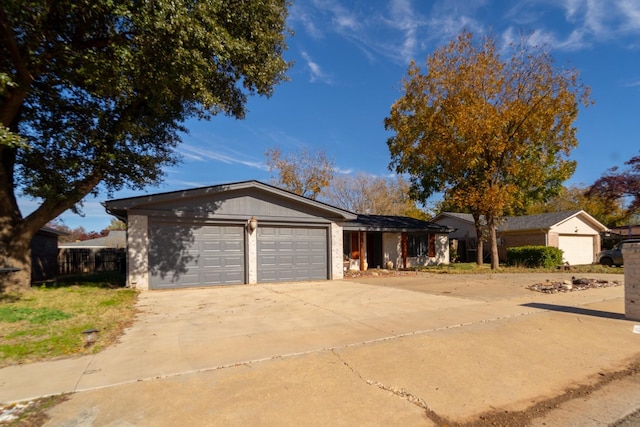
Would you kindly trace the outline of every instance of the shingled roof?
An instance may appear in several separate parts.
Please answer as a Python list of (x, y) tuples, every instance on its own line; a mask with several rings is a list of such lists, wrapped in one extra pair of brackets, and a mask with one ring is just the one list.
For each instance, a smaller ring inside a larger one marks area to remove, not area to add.
[(372, 215), (367, 215), (359, 214), (355, 220), (350, 220), (344, 223), (344, 229), (351, 231), (355, 230), (366, 231), (429, 231), (439, 233), (448, 233), (454, 231), (448, 227), (430, 222), (408, 217), (400, 216)]
[(573, 211), (556, 212), (530, 215), (524, 216), (506, 217), (504, 222), (498, 226), (498, 231), (516, 231), (536, 229), (548, 229), (577, 215), (584, 211), (578, 210), (571, 210)]
[[(569, 211), (555, 212), (521, 216), (512, 216), (503, 218), (497, 227), (497, 231), (501, 232), (546, 229), (550, 228), (574, 217), (580, 215), (586, 216), (586, 219), (597, 227), (606, 230), (606, 227), (600, 223), (583, 210), (571, 210)], [(440, 215), (457, 218), (461, 220), (473, 223), (473, 215), (464, 213), (445, 212)]]

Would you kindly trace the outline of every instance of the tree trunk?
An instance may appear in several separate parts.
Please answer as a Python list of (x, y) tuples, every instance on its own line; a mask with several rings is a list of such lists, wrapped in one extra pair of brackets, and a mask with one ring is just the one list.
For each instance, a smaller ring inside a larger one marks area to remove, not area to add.
[(481, 221), (480, 215), (476, 213), (472, 214), (474, 220), (474, 224), (476, 233), (476, 261), (477, 265), (483, 265), (483, 244), (484, 240), (483, 238), (484, 234), (483, 227)]
[(33, 237), (33, 233), (27, 232), (13, 232), (5, 229), (0, 234), (0, 240), (2, 243), (2, 248), (0, 251), (0, 268), (7, 269), (18, 269), (18, 271), (12, 272), (0, 272), (0, 293), (7, 293), (12, 292), (25, 291), (29, 289), (31, 284), (31, 254), (30, 245)]
[(478, 238), (477, 240), (476, 249), (476, 261), (477, 265), (483, 265), (483, 242), (482, 238)]
[(496, 227), (494, 218), (490, 218), (488, 221), (488, 225), (490, 233), (491, 257), (491, 269), (494, 270), (499, 267), (499, 258), (497, 244)]

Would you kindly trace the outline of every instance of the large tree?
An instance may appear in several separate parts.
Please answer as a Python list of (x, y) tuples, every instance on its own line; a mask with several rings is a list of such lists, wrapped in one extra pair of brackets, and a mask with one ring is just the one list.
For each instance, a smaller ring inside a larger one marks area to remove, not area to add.
[[(247, 95), (270, 96), (275, 85), (285, 79), (289, 65), (282, 57), (289, 31), (286, 26), (288, 0), (217, 1), (209, 2), (182, 0), (5, 0), (0, 6), (0, 267), (9, 266), (21, 269), (21, 273), (1, 277), (3, 289), (28, 287), (30, 278), (29, 242), (37, 230), (68, 209), (74, 209), (86, 195), (104, 189), (109, 193), (125, 187), (140, 189), (160, 181), (165, 166), (174, 164), (179, 158), (175, 151), (186, 119), (207, 118), (220, 113), (239, 118), (244, 117)], [(21, 213), (16, 200), (18, 196), (32, 197), (40, 202), (38, 208), (26, 217)]]
[(334, 177), (335, 167), (333, 159), (328, 156), (324, 150), (319, 149), (312, 152), (305, 148), (285, 154), (280, 148), (268, 147), (265, 153), (267, 166), (272, 175), (272, 183), (277, 186), (299, 195), (316, 200), (329, 185)]
[(580, 101), (589, 104), (589, 90), (579, 82), (577, 70), (555, 68), (552, 57), (545, 50), (528, 46), (525, 40), (509, 47), (510, 58), (502, 59), (493, 39), (487, 36), (482, 42), (476, 43), (471, 33), (463, 31), (457, 38), (428, 57), (425, 72), (412, 61), (403, 84), (403, 94), (392, 106), (390, 115), (385, 121), (386, 128), (396, 134), (387, 140), (391, 155), (391, 168), (397, 172), (410, 174), (413, 196), (424, 201), (435, 192), (442, 192), (454, 205), (472, 212), (477, 221), (484, 217), (490, 238), (493, 269), (498, 267), (496, 228), (500, 218), (533, 201), (549, 197), (557, 193), (562, 184), (574, 171), (575, 163), (566, 158), (577, 143), (574, 125)]
[(546, 201), (540, 201), (529, 206), (526, 211), (526, 214), (535, 214), (573, 210), (584, 210), (606, 226), (612, 227), (628, 224), (629, 215), (618, 200), (610, 200), (597, 194), (591, 194), (587, 195), (587, 188), (581, 186), (573, 185), (575, 186), (563, 187), (558, 195), (553, 197)]
[(329, 203), (340, 208), (361, 214), (393, 215), (406, 216), (421, 219), (427, 219), (427, 213), (417, 207), (415, 202), (409, 198), (409, 185), (402, 177), (388, 178), (376, 177), (361, 173), (352, 176), (350, 175), (338, 176), (333, 179), (323, 198)]
[(586, 190), (586, 197), (597, 197), (603, 199), (613, 205), (618, 205), (622, 204), (625, 206), (627, 217), (637, 219), (640, 215), (640, 156), (635, 156), (624, 163), (630, 168), (621, 171), (618, 167), (614, 167), (608, 170), (602, 177), (597, 180)]

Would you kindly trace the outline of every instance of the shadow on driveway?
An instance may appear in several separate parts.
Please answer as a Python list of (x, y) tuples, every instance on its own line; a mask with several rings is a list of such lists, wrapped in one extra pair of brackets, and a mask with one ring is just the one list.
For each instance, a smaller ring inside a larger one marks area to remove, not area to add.
[(546, 310), (590, 316), (603, 318), (623, 320), (625, 319), (625, 315), (620, 313), (611, 312), (568, 306), (552, 304), (538, 303), (525, 303), (527, 304), (522, 304), (522, 306)]

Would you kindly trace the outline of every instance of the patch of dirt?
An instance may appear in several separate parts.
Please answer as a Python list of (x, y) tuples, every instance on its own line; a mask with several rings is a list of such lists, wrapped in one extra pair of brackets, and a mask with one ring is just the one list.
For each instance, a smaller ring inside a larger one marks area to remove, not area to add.
[(391, 277), (412, 276), (416, 276), (418, 272), (414, 271), (399, 270), (383, 269), (370, 269), (365, 271), (353, 270), (348, 270), (344, 272), (344, 278), (346, 279), (350, 278), (373, 277)]
[(601, 373), (597, 382), (590, 385), (585, 385), (567, 389), (563, 394), (541, 401), (530, 407), (525, 410), (519, 411), (497, 410), (484, 413), (462, 423), (450, 421), (439, 416), (431, 411), (427, 410), (426, 414), (436, 425), (451, 427), (487, 427), (491, 426), (512, 427), (524, 427), (530, 424), (533, 420), (543, 416), (566, 402), (587, 396), (611, 383), (633, 375), (640, 375), (640, 360), (637, 360), (625, 369), (610, 373)]
[(5, 427), (39, 427), (44, 425), (49, 418), (47, 411), (53, 407), (67, 400), (69, 395), (67, 394), (61, 394), (42, 398), (24, 402), (7, 405), (0, 405), (0, 426)]

